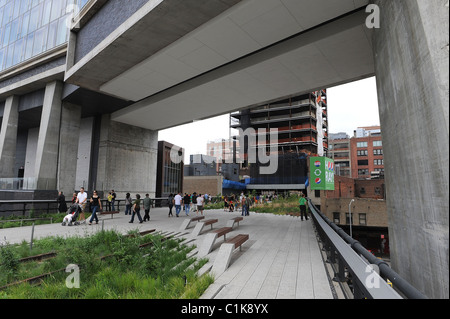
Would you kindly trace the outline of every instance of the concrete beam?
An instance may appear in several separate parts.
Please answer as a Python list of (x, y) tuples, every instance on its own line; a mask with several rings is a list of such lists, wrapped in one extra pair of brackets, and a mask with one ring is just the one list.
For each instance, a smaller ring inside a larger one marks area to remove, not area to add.
[(58, 164), (58, 180), (57, 189), (69, 195), (75, 190), (76, 182), (77, 160), (81, 120), (81, 106), (75, 105), (63, 101), (62, 105), (61, 122), (59, 155)]
[(124, 198), (126, 193), (137, 194), (143, 195), (149, 193), (150, 197), (154, 197), (156, 192), (156, 181), (158, 138), (158, 132), (140, 128), (116, 122), (111, 120), (109, 115), (103, 115), (101, 122), (101, 128), (99, 145), (97, 174), (96, 185), (97, 190), (109, 191), (113, 188), (119, 198)]
[(37, 189), (48, 189), (55, 190), (57, 186), (57, 178), (58, 166), (60, 133), (62, 96), (63, 84), (62, 82), (57, 81), (48, 84), (46, 86), (42, 111), (37, 147), (35, 169), (35, 176), (37, 179)]
[(14, 170), (15, 165), (16, 149), (19, 114), (18, 110), (19, 100), (18, 96), (11, 96), (6, 99), (5, 104), (0, 135), (0, 178), (11, 178), (16, 176)]
[(449, 30), (449, 9), (446, 0), (427, 1), (423, 0), (406, 0), (386, 1), (378, 0), (374, 2), (381, 7), (381, 27), (375, 30), (374, 37), (375, 68), (376, 72), (383, 142), (388, 217), (392, 266), (397, 272), (429, 298), (449, 298), (449, 290), (449, 119), (449, 52), (448, 48)]

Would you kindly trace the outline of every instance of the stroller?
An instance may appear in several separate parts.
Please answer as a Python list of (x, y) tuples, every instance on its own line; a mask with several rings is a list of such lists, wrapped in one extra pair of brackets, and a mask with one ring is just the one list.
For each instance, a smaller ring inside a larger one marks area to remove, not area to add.
[(80, 225), (80, 224), (77, 220), (81, 211), (81, 207), (79, 204), (75, 203), (68, 208), (67, 214), (64, 218), (62, 224), (62, 226), (66, 226), (66, 224), (69, 226), (76, 225)]

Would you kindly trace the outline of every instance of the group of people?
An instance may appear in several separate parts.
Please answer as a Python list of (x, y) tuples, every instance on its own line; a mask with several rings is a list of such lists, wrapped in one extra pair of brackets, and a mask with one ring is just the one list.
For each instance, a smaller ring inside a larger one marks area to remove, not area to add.
[(170, 194), (168, 198), (168, 204), (169, 210), (168, 217), (173, 217), (172, 210), (175, 205), (175, 209), (176, 217), (178, 217), (182, 209), (185, 211), (186, 216), (189, 216), (190, 211), (195, 211), (198, 216), (199, 214), (203, 215), (204, 205), (208, 202), (209, 198), (209, 194), (198, 194), (195, 192), (191, 194), (185, 193), (183, 197), (181, 191), (176, 194)]
[(236, 209), (237, 210), (241, 209), (241, 215), (244, 216), (249, 216), (249, 210), (250, 206), (254, 203), (254, 199), (250, 196), (247, 196), (243, 193), (242, 192), (238, 199), (234, 194), (229, 197), (228, 196), (224, 196), (223, 201), (224, 199), (224, 211), (227, 211), (232, 212)]
[[(97, 213), (103, 210), (101, 198), (96, 190), (93, 191), (93, 195), (88, 199), (88, 195), (83, 186), (78, 193), (73, 193), (72, 201), (72, 205), (78, 205), (80, 210), (79, 223), (86, 223), (85, 213), (86, 207), (89, 203), (89, 211), (91, 212), (91, 216), (89, 220), (89, 225), (92, 225), (93, 221), (95, 221), (97, 225), (99, 220), (97, 214)], [(136, 214), (140, 223), (150, 220), (150, 214), (151, 200), (148, 193), (142, 201), (140, 195), (136, 193), (136, 198), (133, 202), (131, 198), (130, 193), (126, 193), (126, 205), (125, 215), (132, 215), (129, 223), (133, 223)], [(115, 204), (116, 194), (113, 189), (109, 194), (107, 200), (107, 211), (115, 211)], [(59, 206), (59, 211), (63, 212), (67, 211), (67, 206), (63, 192), (59, 192), (59, 195), (57, 199)], [(63, 224), (70, 224), (77, 210), (70, 210), (63, 220)], [(140, 212), (142, 204), (145, 212), (144, 218), (142, 218)]]

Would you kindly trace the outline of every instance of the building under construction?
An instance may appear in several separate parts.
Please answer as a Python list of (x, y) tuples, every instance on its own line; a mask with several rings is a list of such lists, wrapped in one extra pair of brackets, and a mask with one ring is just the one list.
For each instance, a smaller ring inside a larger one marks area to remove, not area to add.
[[(275, 191), (298, 190), (306, 189), (307, 183), (307, 155), (326, 156), (328, 149), (328, 131), (327, 100), (326, 89), (306, 94), (300, 95), (260, 105), (231, 114), (230, 126), (234, 129), (240, 129), (240, 134), (243, 139), (243, 152), (236, 157), (242, 159), (244, 167), (249, 167), (250, 178), (246, 180), (248, 190), (254, 189), (258, 191)], [(265, 148), (266, 152), (278, 157), (278, 167), (275, 174), (262, 174), (260, 167), (269, 166), (256, 156), (256, 161), (249, 159), (249, 149), (254, 151), (260, 148)], [(272, 130), (275, 130), (275, 135), (270, 136)]]

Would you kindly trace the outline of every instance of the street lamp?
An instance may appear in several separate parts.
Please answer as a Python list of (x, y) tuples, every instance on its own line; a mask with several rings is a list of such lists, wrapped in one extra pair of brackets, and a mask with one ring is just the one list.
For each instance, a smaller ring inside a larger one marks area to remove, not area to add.
[(351, 207), (352, 202), (356, 201), (353, 199), (352, 199), (349, 204), (349, 215), (350, 231), (350, 237), (352, 237), (352, 222)]

